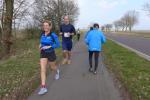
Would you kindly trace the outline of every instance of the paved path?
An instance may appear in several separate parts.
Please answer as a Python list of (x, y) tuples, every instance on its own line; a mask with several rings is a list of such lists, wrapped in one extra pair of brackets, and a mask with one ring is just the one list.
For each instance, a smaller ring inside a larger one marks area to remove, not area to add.
[[(61, 74), (61, 79), (57, 81), (54, 81), (51, 74), (48, 76), (48, 80), (47, 82), (49, 91), (46, 95), (42, 96), (38, 96), (37, 94), (38, 88), (33, 95), (28, 98), (28, 100), (122, 100), (122, 99), (119, 92), (115, 87), (112, 79), (105, 67), (101, 67), (102, 63), (100, 58), (99, 71), (97, 75), (93, 75), (93, 74), (88, 72), (88, 67), (89, 69), (88, 62), (88, 52), (87, 52), (85, 44), (81, 41), (75, 45), (73, 52), (73, 56), (72, 60), (73, 60), (72, 64), (70, 65), (61, 66), (62, 73)], [(103, 73), (102, 71), (103, 68)]]
[(150, 56), (150, 38), (146, 38), (137, 36), (125, 35), (126, 34), (119, 35), (111, 33), (108, 33), (107, 36), (108, 37), (114, 40), (124, 44), (128, 46), (141, 52), (149, 56)]

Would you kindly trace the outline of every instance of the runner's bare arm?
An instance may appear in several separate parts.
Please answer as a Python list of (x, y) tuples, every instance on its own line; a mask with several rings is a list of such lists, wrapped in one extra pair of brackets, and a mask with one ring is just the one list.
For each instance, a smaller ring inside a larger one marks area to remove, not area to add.
[(41, 44), (39, 44), (39, 50), (41, 48)]

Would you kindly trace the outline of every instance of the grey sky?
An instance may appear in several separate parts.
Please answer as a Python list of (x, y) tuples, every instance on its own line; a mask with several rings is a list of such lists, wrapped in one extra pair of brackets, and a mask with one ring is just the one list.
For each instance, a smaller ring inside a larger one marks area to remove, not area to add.
[(114, 21), (119, 19), (121, 17), (128, 11), (131, 10), (135, 10), (139, 12), (140, 13), (139, 20), (139, 24), (134, 27), (134, 29), (143, 30), (141, 29), (149, 30), (150, 28), (150, 16), (148, 17), (146, 12), (143, 11), (143, 6), (146, 2), (150, 2), (150, 0), (78, 0), (79, 7), (80, 9), (80, 13), (79, 20), (77, 22), (76, 26), (82, 28), (87, 27), (90, 23), (97, 22), (101, 24), (101, 25), (109, 23), (113, 23)]
[[(77, 0), (77, 2), (79, 6), (80, 12), (79, 19), (76, 23), (76, 27), (78, 28), (78, 27), (82, 28), (86, 27), (91, 23), (97, 22), (101, 25), (108, 24), (108, 23), (112, 23), (122, 17), (127, 11), (131, 10), (135, 10), (139, 12), (140, 13), (139, 20), (138, 26), (137, 24), (134, 28), (134, 29), (141, 30), (150, 30), (150, 16), (148, 17), (146, 12), (143, 11), (143, 6), (146, 2), (150, 2), (150, 0)], [(35, 1), (33, 0), (27, 0), (31, 2), (31, 1)]]

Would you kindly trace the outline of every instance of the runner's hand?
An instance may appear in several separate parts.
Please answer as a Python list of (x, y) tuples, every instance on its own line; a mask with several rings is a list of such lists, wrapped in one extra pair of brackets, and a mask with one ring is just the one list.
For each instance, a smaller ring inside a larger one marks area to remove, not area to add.
[(64, 34), (62, 33), (61, 31), (60, 35)]
[(41, 48), (43, 50), (51, 48), (51, 46), (45, 46)]
[(41, 43), (39, 46), (39, 50), (41, 47)]
[(42, 50), (41, 45), (40, 43), (39, 48), (40, 52)]

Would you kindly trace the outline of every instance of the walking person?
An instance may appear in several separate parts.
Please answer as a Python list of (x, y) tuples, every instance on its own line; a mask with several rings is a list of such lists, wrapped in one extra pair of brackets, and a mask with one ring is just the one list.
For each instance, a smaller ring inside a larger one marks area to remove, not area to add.
[(80, 29), (78, 29), (77, 32), (77, 39), (79, 42), (80, 38)]
[(42, 95), (48, 92), (48, 91), (46, 87), (46, 75), (47, 65), (49, 64), (51, 68), (55, 73), (55, 80), (58, 80), (60, 78), (59, 71), (59, 70), (56, 64), (56, 58), (55, 49), (60, 47), (60, 43), (57, 35), (53, 32), (52, 32), (51, 28), (52, 30), (52, 24), (51, 22), (46, 20), (46, 21), (43, 22), (43, 31), (41, 35), (40, 44), (39, 49), (40, 47), (40, 57), (41, 73), (41, 87), (39, 92), (37, 93), (40, 95)]
[[(94, 30), (89, 31), (85, 38), (85, 42), (88, 46), (89, 54), (89, 64), (90, 66), (89, 71), (95, 73), (93, 74), (97, 74), (98, 63), (99, 59), (99, 54), (102, 50), (102, 44), (106, 42), (106, 39), (102, 31), (99, 30), (99, 24), (94, 24), (93, 29)], [(94, 54), (95, 62), (95, 66), (93, 70), (92, 59), (92, 58)]]
[(63, 21), (64, 19), (64, 23), (60, 26), (60, 34), (62, 37), (62, 42), (63, 56), (64, 58), (62, 64), (71, 64), (71, 53), (73, 42), (72, 43), (72, 38), (76, 33), (74, 26), (71, 24), (70, 23), (69, 16), (64, 16)]

